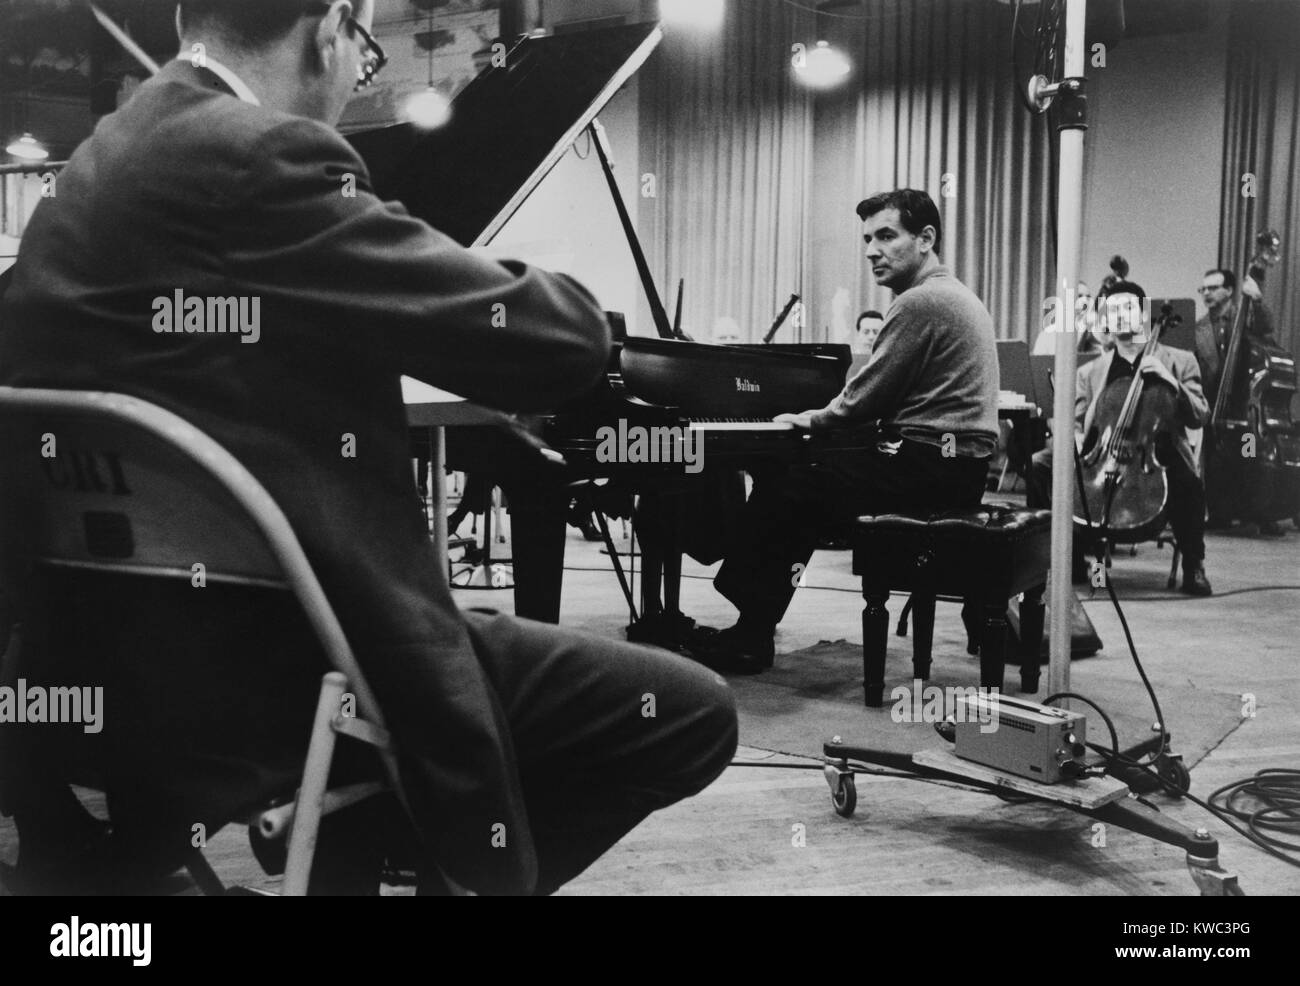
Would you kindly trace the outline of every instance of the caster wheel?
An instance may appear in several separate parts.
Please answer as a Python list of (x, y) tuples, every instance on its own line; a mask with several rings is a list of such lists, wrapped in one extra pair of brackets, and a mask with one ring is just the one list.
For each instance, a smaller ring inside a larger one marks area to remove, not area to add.
[(852, 774), (845, 774), (840, 777), (838, 783), (832, 793), (832, 800), (836, 813), (845, 818), (852, 817), (856, 808), (856, 787), (854, 778)]
[(1190, 790), (1191, 779), (1189, 771), (1184, 764), (1180, 755), (1166, 755), (1161, 757), (1156, 766), (1158, 776), (1184, 794)]

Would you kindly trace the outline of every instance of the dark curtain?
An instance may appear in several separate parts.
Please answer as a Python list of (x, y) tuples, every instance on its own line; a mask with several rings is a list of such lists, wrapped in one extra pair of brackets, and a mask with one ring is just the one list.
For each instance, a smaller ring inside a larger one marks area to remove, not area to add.
[[(786, 326), (777, 341), (843, 341), (858, 310), (889, 307), (889, 293), (875, 286), (865, 262), (854, 205), (872, 191), (911, 186), (928, 190), (940, 206), (945, 238), (941, 258), (989, 306), (1001, 337), (1028, 339), (1053, 276), (1050, 210), (1054, 196), (1048, 125), (1021, 107), (1012, 82), (1010, 8), (993, 0), (875, 0), (837, 6), (819, 17), (776, 0), (742, 0), (728, 5), (728, 24), (709, 46), (669, 36), (642, 76), (642, 172), (656, 174), (658, 198), (641, 203), (640, 227), (661, 285), (686, 276), (686, 326), (705, 342), (716, 318), (736, 318), (746, 341), (757, 341), (790, 292), (798, 291), (808, 304), (804, 327)], [(815, 95), (792, 83), (791, 44), (813, 45), (822, 38), (850, 54), (856, 68), (846, 86)]]
[[(1241, 273), (1253, 252), (1256, 233), (1272, 227), (1282, 236), (1283, 261), (1266, 272), (1264, 303), (1277, 314), (1279, 344), (1295, 353), (1298, 344), (1295, 321), (1300, 309), (1300, 194), (1300, 57), (1300, 7), (1291, 1), (1233, 4), (1229, 27), (1219, 265)], [(1253, 190), (1245, 186), (1244, 175), (1253, 175)]]

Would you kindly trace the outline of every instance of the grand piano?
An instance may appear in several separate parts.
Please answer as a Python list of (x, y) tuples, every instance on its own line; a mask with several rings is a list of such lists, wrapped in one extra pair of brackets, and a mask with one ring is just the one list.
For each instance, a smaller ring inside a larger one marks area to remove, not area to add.
[(867, 430), (811, 438), (770, 419), (781, 412), (824, 406), (842, 387), (851, 357), (847, 346), (715, 346), (689, 342), (669, 319), (616, 183), (597, 114), (643, 63), (663, 36), (655, 24), (643, 24), (559, 36), (521, 38), (508, 52), (503, 66), (489, 66), (455, 98), (449, 125), (428, 133), (403, 124), (350, 137), (367, 164), (378, 195), (403, 202), (408, 210), (466, 246), (488, 245), (584, 130), (588, 130), (651, 312), (656, 337), (628, 336), (616, 340), (605, 378), (589, 393), (530, 424), (544, 443), (564, 457), (563, 466), (537, 453), (536, 440), (522, 440), (513, 421), (454, 427), (447, 440), (447, 461), (452, 467), (486, 474), (506, 491), (511, 503), (516, 614), (558, 623), (562, 581), (566, 513), (574, 492), (596, 479), (615, 479), (640, 496), (639, 515), (657, 517), (658, 536), (646, 552), (640, 617), (628, 595), (634, 619), (653, 629), (638, 636), (669, 644), (679, 624), (680, 522), (692, 485), (701, 482), (682, 462), (601, 461), (598, 434), (605, 425), (676, 429), (702, 443), (705, 474), (813, 461), (865, 447), (875, 437)]

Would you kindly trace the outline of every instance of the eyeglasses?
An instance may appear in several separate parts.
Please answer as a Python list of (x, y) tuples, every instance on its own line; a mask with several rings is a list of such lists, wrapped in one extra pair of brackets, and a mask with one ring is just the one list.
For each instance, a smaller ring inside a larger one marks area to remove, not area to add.
[(1198, 292), (1203, 294), (1212, 291), (1226, 289), (1226, 284), (1218, 284), (1216, 285), (1203, 285), (1198, 288)]
[(360, 91), (371, 85), (379, 72), (388, 63), (388, 57), (380, 45), (366, 29), (353, 17), (349, 17), (347, 23), (354, 30), (359, 33), (368, 50), (364, 57), (358, 72), (358, 80), (355, 87), (355, 91)]
[[(388, 62), (388, 57), (381, 46), (356, 18), (350, 16), (346, 22), (349, 29), (360, 35), (364, 45), (363, 58), (358, 70), (358, 79), (353, 90), (358, 92), (370, 86), (379, 72)], [(311, 10), (324, 13), (329, 11), (329, 4), (322, 1), (311, 4)]]

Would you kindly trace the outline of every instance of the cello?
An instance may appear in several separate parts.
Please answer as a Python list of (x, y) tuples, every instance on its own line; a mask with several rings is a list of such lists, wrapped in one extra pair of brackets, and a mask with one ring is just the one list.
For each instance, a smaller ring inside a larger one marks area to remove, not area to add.
[[(1300, 425), (1292, 419), (1291, 404), (1297, 389), (1296, 361), (1288, 352), (1247, 332), (1255, 316), (1253, 299), (1243, 295), (1228, 336), (1207, 435), (1207, 500), (1211, 515), (1264, 522), (1294, 517), (1300, 509)], [(1280, 260), (1280, 237), (1272, 230), (1261, 233), (1256, 240), (1257, 251), (1249, 263), (1249, 276), (1261, 283), (1267, 268)]]
[(1117, 537), (1123, 540), (1139, 541), (1155, 535), (1163, 528), (1169, 486), (1165, 467), (1154, 453), (1155, 437), (1170, 428), (1176, 413), (1177, 393), (1165, 380), (1149, 379), (1141, 371), (1142, 362), (1155, 351), (1169, 314), (1163, 314), (1157, 330), (1150, 332), (1136, 364), (1138, 368), (1131, 379), (1116, 380), (1105, 386), (1096, 401), (1093, 420), (1079, 464), (1082, 514), (1074, 521), (1097, 538)]

